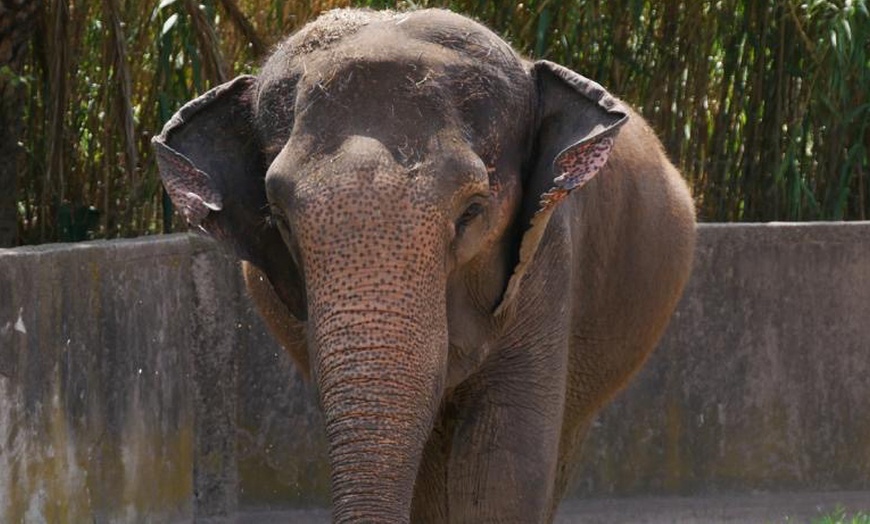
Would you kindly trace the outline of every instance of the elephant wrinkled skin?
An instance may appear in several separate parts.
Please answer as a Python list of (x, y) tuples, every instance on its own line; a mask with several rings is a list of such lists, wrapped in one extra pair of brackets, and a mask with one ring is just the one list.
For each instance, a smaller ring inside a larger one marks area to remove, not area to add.
[(154, 141), (162, 178), (173, 202), (189, 223), (231, 246), (242, 261), (249, 292), (274, 335), (318, 386), (325, 417), (332, 477), (333, 513), (336, 522), (550, 522), (571, 477), (573, 458), (592, 417), (638, 370), (660, 338), (689, 275), (695, 234), (693, 205), (686, 186), (643, 119), (596, 83), (554, 63), (524, 60), (488, 29), (464, 17), (441, 10), (390, 12), (339, 10), (327, 13), (279, 45), (258, 76), (240, 76), (183, 106)]

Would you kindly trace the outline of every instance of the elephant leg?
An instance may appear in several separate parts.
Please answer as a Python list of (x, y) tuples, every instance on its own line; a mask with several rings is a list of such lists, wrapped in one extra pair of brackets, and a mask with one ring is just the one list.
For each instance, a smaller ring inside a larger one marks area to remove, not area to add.
[(554, 362), (543, 363), (530, 356), (533, 351), (523, 350), (497, 363), (467, 384), (457, 388), (454, 399), (460, 408), (448, 466), (449, 523), (543, 523), (552, 521), (551, 509), (557, 467), (559, 440), (564, 402), (565, 367), (557, 362), (560, 351), (534, 351), (539, 355), (551, 355)]
[(556, 480), (556, 500), (561, 499), (576, 476), (583, 442), (595, 418), (614, 396), (626, 386), (631, 378), (640, 368), (652, 350), (654, 343), (647, 341), (626, 341), (610, 340), (605, 343), (598, 343), (576, 336), (569, 357), (569, 369), (566, 390), (566, 397), (559, 455), (559, 467)]
[(584, 440), (597, 414), (589, 414), (590, 409), (585, 414), (574, 413), (576, 406), (566, 405), (566, 412), (563, 426), (553, 501), (550, 510), (551, 518), (555, 516), (559, 503), (564, 497), (572, 480), (576, 477), (579, 466), (579, 458)]

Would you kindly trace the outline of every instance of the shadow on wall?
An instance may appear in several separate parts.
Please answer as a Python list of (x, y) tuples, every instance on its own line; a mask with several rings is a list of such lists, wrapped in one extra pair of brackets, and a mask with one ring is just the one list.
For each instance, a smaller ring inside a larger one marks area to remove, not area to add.
[[(285, 353), (273, 343), (245, 298), (234, 262), (207, 240), (185, 234), (168, 237), (0, 250), (0, 521), (134, 521), (143, 516), (173, 521), (229, 513), (240, 507), (316, 506), (328, 504), (328, 468), (321, 422), (312, 388), (302, 383)], [(583, 451), (574, 497), (590, 497), (796, 490), (870, 490), (870, 379), (870, 223), (798, 225), (701, 225), (695, 271), (684, 298), (659, 349), (629, 388), (599, 417)]]

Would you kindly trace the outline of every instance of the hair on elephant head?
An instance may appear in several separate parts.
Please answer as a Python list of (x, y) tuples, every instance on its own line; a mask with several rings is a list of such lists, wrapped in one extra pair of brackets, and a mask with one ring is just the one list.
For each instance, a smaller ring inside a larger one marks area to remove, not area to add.
[[(184, 105), (154, 140), (161, 176), (174, 204), (191, 225), (233, 247), (246, 266), (249, 289), (272, 329), (317, 381), (329, 439), (336, 521), (402, 522), (472, 520), (505, 514), (529, 523), (549, 519), (560, 494), (560, 461), (579, 438), (562, 419), (576, 406), (580, 419), (595, 411), (631, 375), (655, 343), (683, 287), (691, 256), (693, 214), (687, 191), (642, 120), (622, 139), (631, 111), (598, 84), (555, 63), (524, 60), (491, 31), (466, 18), (439, 9), (400, 13), (337, 9), (322, 16), (279, 45), (257, 76), (241, 76)], [(631, 280), (651, 297), (641, 309), (656, 308), (656, 315), (631, 310), (619, 342), (626, 362), (610, 363), (602, 382), (586, 381), (578, 394), (573, 367), (592, 365), (572, 356), (581, 340), (574, 327), (597, 329), (596, 311), (611, 308), (610, 296)], [(482, 449), (498, 450), (507, 460), (478, 465), (478, 486), (507, 477), (505, 463), (526, 471), (536, 487), (513, 485), (524, 497), (475, 505), (472, 478), (458, 459)], [(649, 222), (673, 231), (673, 240), (660, 243), (676, 260), (669, 265), (660, 260), (659, 246), (648, 252), (657, 262), (647, 272), (632, 258)], [(546, 437), (489, 435), (473, 430), (474, 424), (501, 425), (516, 415)], [(616, 271), (632, 268), (642, 276), (603, 278), (602, 267), (583, 269), (590, 256)], [(305, 324), (304, 343), (288, 341), (289, 314)], [(531, 444), (535, 465), (511, 455)], [(533, 384), (527, 401), (516, 400), (524, 384)], [(574, 191), (596, 178), (597, 192)]]

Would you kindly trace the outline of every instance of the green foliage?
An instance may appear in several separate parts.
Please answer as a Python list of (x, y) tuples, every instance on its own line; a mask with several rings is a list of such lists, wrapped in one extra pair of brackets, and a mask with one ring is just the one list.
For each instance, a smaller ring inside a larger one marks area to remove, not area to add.
[(525, 54), (558, 61), (596, 80), (639, 109), (661, 136), (668, 152), (693, 187), (702, 221), (730, 221), (866, 219), (870, 210), (870, 18), (867, 0), (598, 0), (499, 2), (473, 0), (394, 2), (384, 0), (291, 2), (276, 0), (104, 0), (100, 2), (45, 0), (22, 72), (0, 67), (0, 81), (15, 82), (27, 91), (18, 184), (19, 231), (22, 243), (130, 236), (171, 230), (173, 218), (161, 187), (149, 142), (175, 110), (192, 97), (238, 73), (254, 71), (271, 45), (324, 10), (353, 4), (377, 8), (447, 7), (485, 22)]
[(870, 524), (870, 514), (860, 512), (849, 515), (843, 507), (838, 507), (831, 513), (813, 521), (813, 524)]

